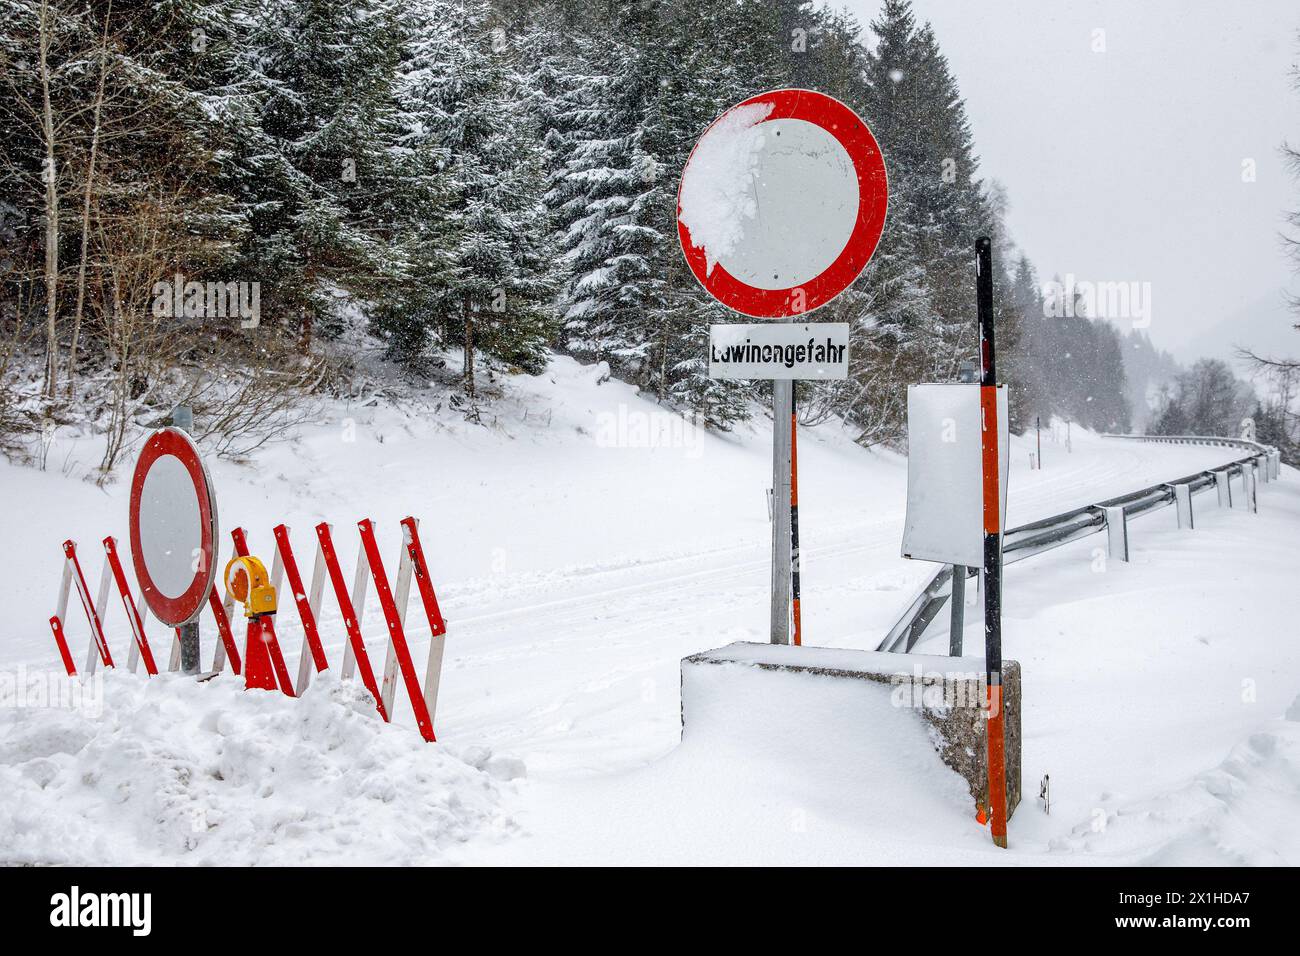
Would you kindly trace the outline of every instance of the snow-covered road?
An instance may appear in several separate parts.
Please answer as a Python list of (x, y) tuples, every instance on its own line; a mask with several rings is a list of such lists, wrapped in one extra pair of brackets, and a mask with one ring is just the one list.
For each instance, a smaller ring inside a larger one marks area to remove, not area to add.
[[(655, 860), (952, 862), (989, 853), (962, 804), (925, 839), (895, 831), (869, 814), (771, 847), (745, 828), (761, 817), (712, 801), (705, 771), (670, 778), (708, 822), (714, 841), (673, 839), (663, 816), (633, 795), (664, 792), (656, 763), (679, 744), (679, 659), (689, 653), (739, 640), (764, 640), (767, 615), (769, 425), (759, 422), (728, 437), (692, 432), (617, 381), (596, 385), (597, 371), (557, 359), (544, 377), (511, 379), (494, 428), (470, 427), (447, 412), (337, 408), (290, 445), (265, 450), (253, 467), (214, 462), (223, 528), (246, 526), (255, 552), (269, 550), (271, 525), (288, 522), (302, 563), (309, 564), (311, 525), (332, 520), (349, 580), (354, 519), (374, 517), (385, 554), (396, 553), (396, 519), (416, 513), (449, 629), (437, 728), (450, 748), (484, 747), (522, 759), (529, 778), (510, 783), (500, 799), (526, 835), (493, 824), (490, 839), (470, 840), (453, 858), (469, 861), (599, 859), (610, 830), (591, 824), (614, 788), (631, 805), (618, 819), (655, 836), (606, 853), (606, 862), (632, 861), (653, 845)], [(1254, 734), (1266, 733), (1300, 691), (1300, 646), (1289, 636), (1300, 602), (1286, 580), (1300, 535), (1300, 484), (1291, 474), (1261, 491), (1259, 515), (1220, 511), (1200, 495), (1196, 532), (1178, 532), (1170, 509), (1134, 521), (1132, 565), (1099, 567), (1096, 536), (1007, 569), (1005, 652), (1025, 667), (1025, 804), (1011, 825), (1017, 860), (1139, 859), (1187, 844), (1194, 859), (1269, 859), (1249, 834), (1222, 851), (1201, 822), (1135, 825), (1128, 807), (1199, 807), (1201, 780)], [(853, 446), (844, 433), (823, 426), (799, 437), (805, 642), (823, 646), (873, 648), (935, 566), (899, 558), (906, 475), (902, 458)], [(55, 668), (58, 663), (45, 622), (58, 580), (60, 540), (70, 536), (90, 546), (108, 532), (126, 540), (123, 484), (102, 491), (74, 478), (0, 465), (5, 498), (25, 505), (4, 530), (6, 552), (28, 554), (4, 595), (0, 664)], [(1074, 431), (1068, 454), (1061, 429), (1043, 436), (1044, 469), (1029, 470), (1030, 439), (1013, 440), (1008, 520), (1014, 525), (1219, 464), (1240, 454), (1231, 448), (1123, 443)], [(1259, 776), (1266, 789), (1296, 770), (1294, 743), (1281, 734)], [(332, 661), (341, 656), (342, 628), (328, 596), (322, 623)], [(1049, 818), (1032, 804), (1041, 774), (1053, 775), (1055, 805)], [(293, 671), (301, 631), (289, 612), (278, 623)], [(375, 658), (385, 625), (373, 600), (363, 625)], [(423, 660), (428, 628), (409, 618), (416, 660)], [(978, 608), (968, 611), (968, 650), (981, 648)], [(94, 457), (76, 445), (56, 450), (51, 461)], [(833, 760), (825, 768), (828, 789), (846, 786)], [(110, 619), (110, 640), (125, 646), (121, 619)], [(0, 742), (21, 730), (0, 722)], [(412, 720), (403, 702), (396, 720)], [(84, 649), (83, 625), (72, 629)]]

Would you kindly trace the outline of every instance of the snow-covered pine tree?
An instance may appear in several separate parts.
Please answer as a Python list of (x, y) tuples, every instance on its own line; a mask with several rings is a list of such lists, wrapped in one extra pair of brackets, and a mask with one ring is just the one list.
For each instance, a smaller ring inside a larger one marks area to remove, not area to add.
[(1018, 334), (1014, 343), (1002, 351), (1012, 382), (1008, 400), (1013, 417), (1025, 428), (1038, 418), (1047, 423), (1057, 410), (1047, 376), (1048, 362), (1046, 351), (1049, 345), (1041, 291), (1031, 262), (1022, 254), (1016, 260), (1004, 297), (1010, 311), (1014, 313)]
[[(130, 364), (139, 341), (123, 337), (124, 304), (105, 302), (106, 269), (129, 267), (150, 285), (164, 273), (219, 267), (238, 225), (220, 185), (208, 93), (179, 62), (193, 23), (204, 22), (204, 4), (179, 2), (167, 8), (98, 2), (6, 0), (0, 12), (0, 122), (7, 139), (0, 157), (0, 199), (23, 214), (21, 249), (40, 251), (41, 263), (17, 261), (5, 291), (44, 304), (47, 360), (63, 394), (46, 396), (63, 401), (72, 396), (81, 368), (108, 358), (119, 371)], [(133, 250), (124, 244), (143, 221), (154, 238), (149, 247)], [(136, 301), (139, 289), (117, 289), (123, 301)]]
[(334, 330), (339, 295), (370, 301), (390, 287), (400, 264), (392, 261), (391, 229), (399, 170), (392, 153), (398, 132), (393, 85), (407, 0), (358, 0), (344, 4), (321, 0), (266, 0), (256, 6), (248, 27), (246, 47), (238, 54), (246, 75), (241, 92), (260, 108), (260, 124), (239, 154), (251, 170), (247, 197), (251, 230), (242, 250), (241, 270), (263, 282), (263, 310), (287, 323), (306, 346), (319, 326), (326, 334)]
[(640, 198), (659, 176), (672, 174), (642, 149), (640, 124), (647, 79), (636, 70), (637, 53), (618, 29), (603, 44), (593, 44), (586, 58), (586, 83), (572, 90), (559, 116), (569, 156), (552, 176), (546, 199), (556, 222), (561, 264), (566, 272), (558, 303), (564, 325), (560, 346), (583, 361), (606, 361), (619, 377), (644, 385), (651, 380), (652, 314), (662, 306), (662, 277), (653, 275), (659, 247), (667, 241), (661, 231), (646, 222), (653, 212)]
[(422, 0), (414, 13), (415, 23), (401, 83), (403, 113), (407, 121), (406, 145), (441, 162), (441, 210), (445, 219), (444, 264), (432, 301), (443, 343), (461, 346), (464, 356), (464, 386), (471, 399), (475, 393), (475, 356), (481, 350), (511, 365), (530, 370), (540, 369), (551, 333), (553, 284), (550, 273), (545, 210), (541, 201), (546, 160), (539, 121), (526, 94), (518, 47), (527, 40), (497, 24), (486, 1)]

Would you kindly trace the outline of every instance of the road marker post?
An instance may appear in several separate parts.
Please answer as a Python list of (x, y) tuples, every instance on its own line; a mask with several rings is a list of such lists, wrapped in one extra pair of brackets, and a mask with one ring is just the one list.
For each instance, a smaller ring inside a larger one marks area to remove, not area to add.
[(791, 488), (790, 506), (791, 544), (791, 580), (793, 635), (793, 643), (797, 646), (802, 645), (802, 635), (800, 597), (800, 569), (798, 507), (797, 446), (797, 398), (791, 382), (790, 454)]
[(998, 416), (991, 243), (987, 236), (976, 241), (977, 265), (977, 305), (981, 368), (980, 387), (982, 418), (982, 465), (983, 481), (985, 640), (988, 719), (987, 734), (987, 771), (990, 820), (993, 842), (1002, 849), (1008, 847), (1005, 748), (1005, 718), (1002, 695), (1001, 602), (1001, 572), (1002, 568), (999, 477)]

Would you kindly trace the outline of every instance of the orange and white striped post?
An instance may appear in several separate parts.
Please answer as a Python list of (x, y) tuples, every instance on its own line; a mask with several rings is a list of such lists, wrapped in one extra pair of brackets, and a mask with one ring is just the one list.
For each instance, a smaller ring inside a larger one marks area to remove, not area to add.
[(1003, 705), (1001, 637), (1001, 549), (998, 426), (991, 242), (987, 236), (976, 241), (977, 265), (977, 304), (981, 366), (980, 393), (982, 428), (981, 434), (984, 538), (983, 547), (988, 724), (986, 729), (988, 806), (993, 842), (1004, 849), (1008, 846), (1005, 750), (1005, 718)]
[(791, 477), (790, 523), (791, 527), (791, 580), (793, 631), (793, 644), (797, 646), (802, 644), (800, 593), (800, 565), (798, 509), (797, 448), (797, 409), (796, 390), (792, 383), (791, 396), (791, 435), (790, 439)]

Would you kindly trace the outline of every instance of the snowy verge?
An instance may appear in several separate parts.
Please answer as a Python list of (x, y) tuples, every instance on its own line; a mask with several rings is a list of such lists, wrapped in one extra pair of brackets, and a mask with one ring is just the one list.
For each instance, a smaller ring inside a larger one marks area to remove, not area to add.
[(1112, 858), (1114, 862), (1132, 862), (1147, 865), (1176, 866), (1216, 864), (1230, 866), (1300, 866), (1300, 836), (1294, 824), (1300, 817), (1300, 696), (1284, 718), (1238, 743), (1219, 766), (1196, 775), (1186, 785), (1144, 800), (1123, 804), (1114, 809), (1098, 808), (1091, 819), (1077, 825), (1071, 835), (1052, 842), (1053, 851), (1080, 851)]
[(499, 807), (523, 764), (476, 746), (460, 752), (424, 742), (408, 728), (382, 723), (361, 684), (323, 674), (300, 700), (244, 689), (237, 678), (219, 678), (203, 683), (170, 675), (150, 680), (114, 673), (91, 679), (77, 707), (50, 706), (50, 700), (63, 696), (65, 677), (49, 678), (51, 694), (32, 700), (42, 674), (21, 686), (0, 689), (0, 850), (0, 863), (106, 865), (155, 864), (328, 864), (394, 865), (458, 861), (458, 849), (472, 840), (510, 834), (515, 824)]

